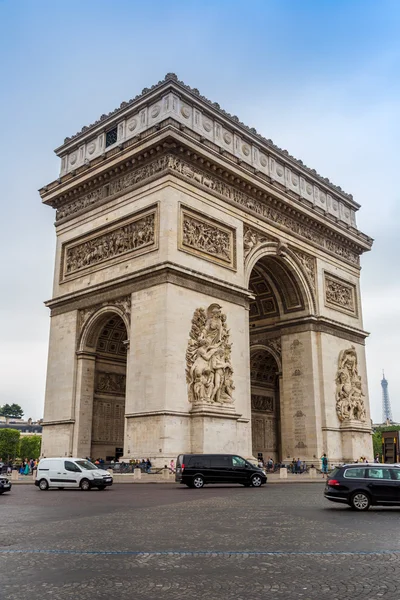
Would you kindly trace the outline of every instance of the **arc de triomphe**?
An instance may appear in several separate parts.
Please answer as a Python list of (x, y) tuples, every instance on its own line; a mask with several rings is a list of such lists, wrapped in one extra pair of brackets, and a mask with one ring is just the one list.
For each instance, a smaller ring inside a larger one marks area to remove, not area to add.
[(333, 462), (372, 455), (369, 408), (359, 281), (361, 254), (371, 248), (372, 240), (357, 229), (355, 215), (359, 205), (346, 193), (204, 97), (169, 73), (165, 79), (73, 136), (55, 151), (61, 159), (60, 177), (40, 190), (43, 202), (55, 208), (57, 241), (53, 297), (46, 305), (52, 310), (42, 449), (43, 456), (66, 455), (129, 459), (147, 457), (162, 465), (182, 452), (225, 452), (287, 460), (294, 457), (313, 462), (325, 451)]

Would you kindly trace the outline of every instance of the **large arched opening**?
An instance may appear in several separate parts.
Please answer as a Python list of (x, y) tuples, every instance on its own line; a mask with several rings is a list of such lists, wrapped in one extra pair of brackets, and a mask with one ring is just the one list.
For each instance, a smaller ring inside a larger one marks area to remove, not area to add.
[(78, 358), (83, 362), (81, 369), (86, 394), (88, 398), (86, 420), (87, 442), (85, 447), (90, 449), (90, 457), (94, 459), (115, 460), (123, 456), (124, 452), (125, 406), (128, 341), (127, 325), (122, 315), (108, 310), (103, 310), (91, 317), (85, 325), (78, 354)]
[(266, 460), (270, 457), (275, 461), (282, 461), (283, 457), (283, 444), (284, 428), (288, 426), (288, 414), (284, 424), (282, 419), (283, 401), (282, 394), (284, 377), (289, 377), (287, 369), (283, 368), (286, 359), (282, 355), (282, 339), (300, 323), (304, 323), (311, 314), (315, 313), (315, 299), (313, 289), (313, 281), (312, 262), (309, 270), (304, 268), (304, 255), (296, 254), (291, 250), (276, 243), (267, 242), (253, 250), (246, 259), (248, 286), (253, 298), (250, 302), (249, 313), (251, 399), (252, 433), (252, 442), (253, 456)]

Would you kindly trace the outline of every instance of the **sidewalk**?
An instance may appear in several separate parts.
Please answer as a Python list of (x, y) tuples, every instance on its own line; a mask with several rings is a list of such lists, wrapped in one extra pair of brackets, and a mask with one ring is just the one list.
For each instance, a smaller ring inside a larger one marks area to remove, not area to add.
[[(169, 474), (167, 478), (162, 475), (152, 475), (142, 474), (141, 479), (134, 479), (132, 474), (115, 474), (113, 478), (113, 484), (156, 484), (175, 483), (175, 475)], [(279, 474), (268, 474), (268, 484), (278, 484), (307, 483), (322, 484), (327, 480), (320, 475), (318, 475), (315, 479), (305, 474), (296, 475), (294, 474), (288, 474), (287, 479), (280, 479)], [(10, 480), (13, 485), (24, 485), (34, 484), (34, 478), (30, 475), (26, 476), (20, 475), (18, 480)]]

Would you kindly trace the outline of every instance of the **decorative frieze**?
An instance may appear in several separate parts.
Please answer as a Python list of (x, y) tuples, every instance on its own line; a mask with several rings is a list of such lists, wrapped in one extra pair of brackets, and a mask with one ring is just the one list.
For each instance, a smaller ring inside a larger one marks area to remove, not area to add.
[(365, 404), (363, 398), (365, 395), (362, 390), (361, 376), (358, 373), (358, 360), (355, 347), (351, 347), (340, 352), (338, 362), (338, 369), (336, 377), (336, 411), (340, 421), (357, 420), (364, 422), (366, 418)]
[[(223, 179), (185, 161), (179, 156), (169, 154), (158, 158), (142, 167), (134, 168), (128, 173), (116, 177), (109, 182), (73, 201), (67, 201), (57, 209), (57, 221), (70, 217), (83, 210), (87, 210), (99, 204), (109, 197), (128, 191), (135, 186), (164, 173), (174, 173), (206, 189), (239, 206), (247, 212), (251, 213), (271, 224), (285, 230), (302, 239), (312, 243), (321, 248), (354, 265), (359, 265), (359, 254), (330, 238), (328, 230), (324, 233), (321, 229), (304, 222), (300, 215), (296, 216), (293, 211), (289, 214), (268, 200), (260, 200), (246, 193)], [(245, 252), (250, 252), (252, 242), (251, 235), (247, 234)]]
[(354, 285), (326, 272), (324, 273), (325, 303), (327, 307), (346, 312), (354, 316), (357, 316), (357, 306), (356, 287)]
[(196, 309), (193, 316), (192, 323), (186, 355), (186, 379), (188, 386), (188, 398), (192, 405), (231, 405), (234, 401), (232, 396), (234, 388), (233, 379), (233, 370), (231, 362), (231, 347), (229, 330), (227, 326), (226, 317), (221, 310), (221, 306), (217, 304), (211, 304), (207, 309), (201, 308)]
[(126, 375), (118, 373), (98, 371), (96, 375), (95, 388), (95, 392), (102, 394), (124, 395), (126, 386)]
[(272, 203), (258, 200), (217, 177), (187, 163), (179, 157), (172, 155), (169, 161), (169, 168), (188, 179), (205, 187), (239, 205), (247, 211), (260, 216), (275, 226), (279, 226), (298, 236), (323, 248), (328, 250), (355, 265), (359, 265), (359, 255), (331, 240), (317, 229), (275, 207)]
[(180, 221), (181, 227), (178, 243), (180, 249), (213, 261), (233, 269), (236, 269), (236, 253), (235, 249), (236, 241), (236, 235), (234, 229), (225, 226), (221, 223), (207, 218), (199, 213), (181, 207)]
[(251, 397), (251, 406), (252, 410), (259, 411), (274, 412), (274, 401), (273, 397), (269, 397), (260, 395), (256, 395), (252, 394)]
[(57, 209), (56, 218), (56, 222), (68, 217), (72, 217), (76, 213), (94, 206), (107, 198), (116, 194), (121, 193), (154, 176), (158, 175), (168, 167), (169, 161), (169, 157), (164, 155), (159, 157), (155, 160), (141, 167), (134, 168), (122, 176), (115, 177), (107, 183), (103, 184), (89, 192), (84, 194), (77, 199), (70, 202), (68, 201)]
[(152, 209), (123, 221), (116, 225), (98, 230), (97, 234), (81, 237), (79, 241), (67, 242), (63, 247), (63, 255), (61, 280), (78, 274), (90, 268), (101, 266), (112, 259), (122, 258), (123, 260), (130, 256), (153, 250), (157, 247), (156, 230), (156, 207)]

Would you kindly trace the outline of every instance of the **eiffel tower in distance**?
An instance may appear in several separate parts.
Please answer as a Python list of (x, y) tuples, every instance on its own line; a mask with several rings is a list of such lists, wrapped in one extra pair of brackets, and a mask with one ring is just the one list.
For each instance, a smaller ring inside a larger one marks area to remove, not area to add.
[(383, 370), (383, 377), (381, 381), (382, 393), (382, 411), (383, 423), (389, 424), (393, 423), (393, 419), (391, 406), (388, 388), (388, 383)]

